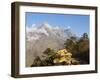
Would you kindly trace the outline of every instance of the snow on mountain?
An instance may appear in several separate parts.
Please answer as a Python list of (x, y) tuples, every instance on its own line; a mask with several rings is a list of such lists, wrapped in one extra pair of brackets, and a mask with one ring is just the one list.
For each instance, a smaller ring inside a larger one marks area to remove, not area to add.
[(45, 23), (39, 24), (37, 26), (37, 24), (31, 27), (26, 27), (26, 66), (30, 66), (33, 62), (33, 59), (37, 56), (41, 56), (45, 49), (48, 48), (54, 49), (56, 50), (64, 48), (64, 44), (65, 40), (71, 37), (71, 36), (75, 36), (74, 32), (73, 34), (72, 31), (71, 32), (70, 27), (66, 28), (66, 29), (60, 26), (61, 27), (57, 26), (56, 27), (51, 25), (46, 22), (43, 22)]
[(33, 40), (37, 40), (41, 38), (42, 37), (41, 34), (43, 35), (44, 34), (46, 36), (51, 36), (49, 35), (55, 36), (59, 38), (65, 39), (63, 38), (69, 37), (73, 35), (70, 30), (69, 25), (67, 29), (62, 28), (57, 26), (56, 27), (52, 26), (46, 22), (38, 25), (35, 25), (31, 27), (26, 27), (26, 35), (27, 41)]

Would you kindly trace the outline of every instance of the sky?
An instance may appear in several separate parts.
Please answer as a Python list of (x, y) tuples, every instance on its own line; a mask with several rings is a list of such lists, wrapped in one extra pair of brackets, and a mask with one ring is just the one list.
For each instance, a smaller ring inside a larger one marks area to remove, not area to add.
[(25, 23), (27, 24), (24, 24), (28, 27), (30, 27), (34, 24), (42, 24), (43, 22), (47, 22), (51, 25), (53, 26), (57, 26), (64, 27), (65, 28), (70, 27), (73, 32), (80, 36), (84, 33), (88, 33), (89, 36), (89, 15), (82, 15), (68, 14), (58, 14), (44, 13), (40, 13), (26, 12), (25, 17)]

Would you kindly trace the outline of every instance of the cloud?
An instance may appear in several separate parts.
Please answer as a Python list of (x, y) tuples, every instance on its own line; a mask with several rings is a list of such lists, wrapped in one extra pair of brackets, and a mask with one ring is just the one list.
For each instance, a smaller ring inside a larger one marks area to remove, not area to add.
[(71, 26), (67, 26), (67, 29), (71, 29)]

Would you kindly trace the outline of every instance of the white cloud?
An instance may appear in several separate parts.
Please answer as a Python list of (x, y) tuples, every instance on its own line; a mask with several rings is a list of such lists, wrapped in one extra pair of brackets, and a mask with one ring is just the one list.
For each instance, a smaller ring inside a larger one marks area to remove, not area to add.
[(37, 24), (32, 24), (31, 28), (32, 27), (33, 27)]
[(67, 29), (71, 29), (71, 26), (67, 26)]

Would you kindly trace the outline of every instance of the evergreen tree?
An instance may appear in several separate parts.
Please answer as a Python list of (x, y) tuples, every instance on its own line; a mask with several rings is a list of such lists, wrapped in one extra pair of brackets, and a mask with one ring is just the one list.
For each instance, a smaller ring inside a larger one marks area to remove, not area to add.
[(66, 49), (73, 54), (77, 53), (77, 37), (73, 36), (69, 38), (69, 40), (68, 38), (64, 44)]
[(88, 34), (86, 33), (84, 33), (78, 42), (78, 52), (79, 52), (77, 56), (78, 56), (79, 60), (80, 59), (84, 61), (82, 62), (89, 63), (89, 41)]
[(74, 36), (69, 38), (69, 39), (66, 40), (65, 45), (66, 49), (70, 51), (71, 52), (73, 57), (79, 60), (80, 60), (81, 64), (85, 63), (89, 63), (89, 38), (87, 33), (83, 33), (83, 35), (79, 38), (81, 39), (78, 39), (75, 37)]

